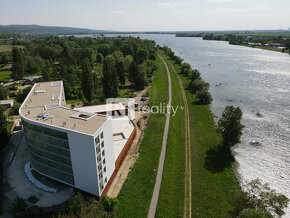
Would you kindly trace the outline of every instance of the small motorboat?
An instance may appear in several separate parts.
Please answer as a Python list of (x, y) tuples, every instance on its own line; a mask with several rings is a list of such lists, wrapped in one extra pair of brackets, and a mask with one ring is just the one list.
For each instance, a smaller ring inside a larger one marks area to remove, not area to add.
[(254, 140), (249, 143), (252, 145), (260, 145), (260, 142), (259, 142), (255, 140)]

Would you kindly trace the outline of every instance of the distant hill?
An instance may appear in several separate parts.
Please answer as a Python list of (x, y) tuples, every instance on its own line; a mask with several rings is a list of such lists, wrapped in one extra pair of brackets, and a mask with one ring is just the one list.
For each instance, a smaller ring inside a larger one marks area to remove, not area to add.
[(112, 32), (113, 31), (103, 30), (96, 30), (80, 28), (67, 27), (51, 26), (30, 25), (0, 25), (0, 33), (11, 33), (25, 35), (55, 35), (82, 34), (95, 34), (108, 32)]

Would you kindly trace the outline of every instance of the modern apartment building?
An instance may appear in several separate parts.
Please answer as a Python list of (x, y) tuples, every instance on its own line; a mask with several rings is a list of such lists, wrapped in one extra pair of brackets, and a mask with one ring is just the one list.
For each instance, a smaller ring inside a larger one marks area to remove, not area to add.
[(74, 187), (100, 197), (107, 191), (117, 172), (135, 136), (136, 132), (134, 123), (127, 117), (121, 119), (103, 114), (97, 112), (101, 109), (95, 106), (73, 109), (67, 108), (65, 98), (63, 83), (62, 81), (35, 83), (19, 110), (24, 129), (27, 146), (29, 153), (30, 164), (34, 170), (43, 175)]

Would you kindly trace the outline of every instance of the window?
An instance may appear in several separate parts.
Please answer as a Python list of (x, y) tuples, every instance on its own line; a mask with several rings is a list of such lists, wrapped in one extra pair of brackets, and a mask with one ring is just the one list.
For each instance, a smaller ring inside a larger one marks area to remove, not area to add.
[(101, 144), (101, 147), (104, 148), (104, 140)]
[(107, 183), (107, 177), (104, 179), (105, 183)]
[(104, 165), (106, 163), (104, 158), (103, 163)]
[(100, 188), (101, 193), (104, 188), (103, 183), (103, 182), (102, 180), (99, 184)]
[(96, 148), (96, 153), (99, 154), (101, 150), (100, 147), (100, 145), (97, 145)]
[(100, 137), (101, 135), (101, 139), (103, 139), (103, 132), (101, 132)]
[(98, 163), (101, 161), (101, 155), (98, 155), (97, 159)]
[(102, 169), (102, 163), (100, 163), (98, 167), (98, 171), (101, 171)]
[(101, 171), (99, 174), (99, 179), (100, 181), (103, 177), (103, 175)]
[(104, 169), (104, 174), (106, 171), (106, 167), (104, 167), (103, 171)]
[(99, 141), (99, 137), (98, 135), (95, 139), (95, 143), (98, 144), (99, 144), (100, 140)]
[(105, 156), (105, 151), (103, 149), (102, 153), (102, 156)]

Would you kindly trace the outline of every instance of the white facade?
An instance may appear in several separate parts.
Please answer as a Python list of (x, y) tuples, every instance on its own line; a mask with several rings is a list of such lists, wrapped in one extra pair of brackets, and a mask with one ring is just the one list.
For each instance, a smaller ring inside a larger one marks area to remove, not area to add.
[[(76, 188), (100, 197), (104, 189), (111, 177), (115, 169), (112, 121), (107, 116), (80, 112), (65, 108), (65, 99), (62, 81), (57, 82), (41, 83), (35, 84), (22, 105), (19, 110), (20, 115), (24, 124), (25, 135), (27, 139), (27, 144), (30, 156), (32, 166), (35, 170), (44, 175), (70, 185)], [(69, 180), (67, 177), (71, 178), (72, 175), (73, 179)], [(49, 98), (47, 101), (43, 98)]]

